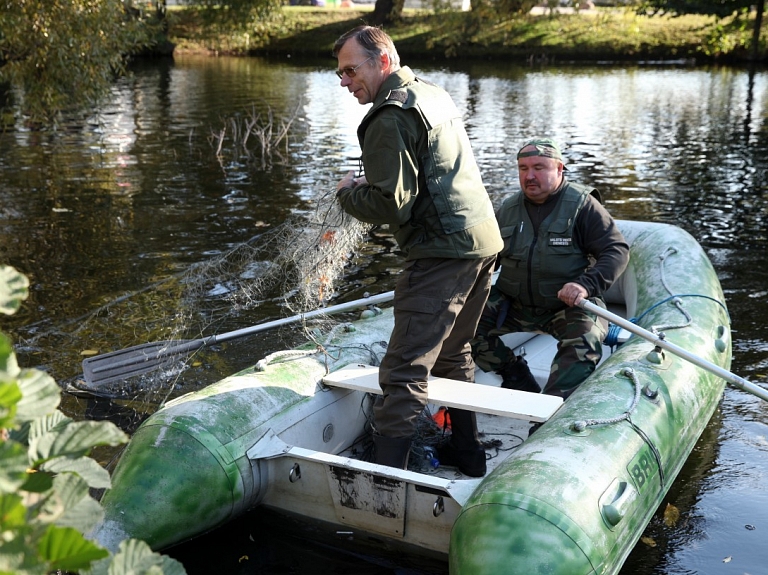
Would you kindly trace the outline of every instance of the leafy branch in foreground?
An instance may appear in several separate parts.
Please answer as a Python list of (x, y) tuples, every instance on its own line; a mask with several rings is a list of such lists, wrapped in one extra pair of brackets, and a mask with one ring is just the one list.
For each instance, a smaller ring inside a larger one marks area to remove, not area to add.
[[(115, 555), (84, 536), (104, 517), (99, 503), (91, 497), (90, 490), (110, 487), (109, 473), (88, 455), (96, 446), (118, 446), (129, 438), (111, 422), (74, 421), (59, 410), (60, 388), (52, 378), (40, 370), (19, 368), (9, 337), (0, 332), (0, 574), (26, 575), (49, 573), (53, 571), (84, 572), (93, 575), (183, 575), (185, 571), (182, 565), (173, 559), (153, 552), (145, 542), (133, 540), (123, 541)], [(11, 267), (0, 265), (0, 313), (12, 315), (28, 295), (28, 279)]]

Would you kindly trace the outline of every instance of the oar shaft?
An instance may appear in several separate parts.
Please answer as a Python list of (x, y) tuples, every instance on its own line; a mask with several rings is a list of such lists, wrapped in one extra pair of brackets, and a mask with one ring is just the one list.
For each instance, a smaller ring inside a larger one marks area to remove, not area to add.
[(584, 309), (615, 324), (624, 329), (650, 342), (655, 345), (672, 353), (693, 364), (714, 374), (735, 386), (768, 402), (768, 391), (753, 383), (715, 364), (684, 349), (633, 323), (594, 304), (583, 298), (578, 305)]
[(387, 302), (392, 300), (394, 296), (394, 291), (365, 297), (360, 299), (310, 311), (292, 316), (271, 321), (210, 337), (206, 343), (210, 344), (229, 340), (289, 324), (318, 316), (341, 312), (350, 310), (365, 306), (374, 305)]
[(388, 292), (307, 312), (290, 317), (279, 319), (234, 331), (195, 340), (189, 340), (154, 342), (135, 346), (125, 349), (88, 358), (82, 362), (84, 382), (90, 386), (99, 383), (103, 384), (148, 372), (165, 366), (176, 357), (215, 343), (258, 333), (280, 326), (322, 315), (346, 311), (360, 307), (383, 303), (394, 299), (394, 291)]

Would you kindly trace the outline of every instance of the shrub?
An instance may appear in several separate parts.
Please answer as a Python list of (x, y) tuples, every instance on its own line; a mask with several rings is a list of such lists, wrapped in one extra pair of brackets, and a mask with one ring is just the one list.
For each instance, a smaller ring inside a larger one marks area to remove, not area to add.
[[(0, 332), (0, 575), (45, 574), (53, 571), (86, 572), (93, 575), (122, 574), (181, 575), (186, 572), (179, 562), (154, 552), (143, 541), (131, 540), (123, 541), (115, 555), (84, 536), (103, 518), (101, 505), (90, 496), (90, 490), (110, 487), (109, 473), (88, 455), (95, 446), (115, 446), (126, 442), (128, 437), (111, 422), (74, 421), (59, 410), (61, 389), (50, 376), (40, 370), (19, 368), (10, 338)], [(10, 315), (16, 312), (28, 294), (28, 279), (13, 268), (0, 265), (0, 313)]]

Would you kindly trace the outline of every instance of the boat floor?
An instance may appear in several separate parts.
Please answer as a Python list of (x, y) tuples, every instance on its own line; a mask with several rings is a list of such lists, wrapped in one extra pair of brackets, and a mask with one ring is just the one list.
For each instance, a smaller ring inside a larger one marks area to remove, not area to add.
[[(486, 452), (487, 474), (505, 460), (529, 436), (533, 423), (526, 420), (482, 413), (476, 413), (479, 439)], [(540, 387), (544, 386), (549, 376), (552, 359), (556, 351), (557, 342), (552, 336), (541, 334), (511, 334), (503, 338), (516, 354), (524, 356), (532, 373)], [(424, 448), (434, 446), (435, 437), (421, 438), (418, 432), (413, 442), (408, 470), (435, 476), (448, 480), (471, 479), (454, 467), (432, 465), (430, 455)], [(369, 459), (371, 451), (371, 439), (368, 435), (338, 455), (354, 459)], [(475, 384), (495, 386), (501, 386), (501, 379), (499, 375), (477, 369)], [(610, 312), (624, 317), (627, 309), (619, 305), (609, 305)], [(429, 404), (426, 416), (437, 414), (440, 405)], [(611, 354), (611, 348), (604, 345), (601, 363)]]

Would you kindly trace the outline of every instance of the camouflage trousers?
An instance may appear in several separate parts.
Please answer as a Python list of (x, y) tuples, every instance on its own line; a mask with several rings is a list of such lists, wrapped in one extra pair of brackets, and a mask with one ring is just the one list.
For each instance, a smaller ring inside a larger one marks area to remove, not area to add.
[[(510, 298), (493, 286), (479, 323), (475, 337), (471, 343), (473, 357), (477, 366), (486, 371), (498, 371), (516, 360), (514, 352), (502, 342), (500, 336), (514, 332), (532, 332), (549, 334), (558, 341), (556, 354), (552, 362), (549, 377), (543, 391), (548, 394), (567, 397), (594, 371), (602, 356), (602, 341), (607, 333), (606, 328), (598, 318), (579, 307), (568, 307), (555, 311), (526, 309), (516, 299)], [(601, 298), (591, 298), (592, 303), (605, 307)]]

